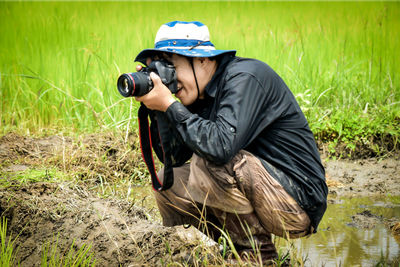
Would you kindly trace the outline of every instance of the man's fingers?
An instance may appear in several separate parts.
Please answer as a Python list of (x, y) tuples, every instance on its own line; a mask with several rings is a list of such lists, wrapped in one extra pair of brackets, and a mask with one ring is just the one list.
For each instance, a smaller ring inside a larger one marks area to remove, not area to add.
[(154, 86), (155, 86), (161, 83), (161, 79), (160, 78), (156, 73), (152, 72), (151, 71), (150, 76), (154, 84)]

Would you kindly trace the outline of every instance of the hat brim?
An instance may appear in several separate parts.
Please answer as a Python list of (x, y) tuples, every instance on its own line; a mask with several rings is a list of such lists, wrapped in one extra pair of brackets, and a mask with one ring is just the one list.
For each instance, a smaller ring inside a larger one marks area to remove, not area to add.
[(136, 57), (134, 61), (139, 62), (146, 64), (146, 59), (151, 57), (152, 56), (157, 53), (163, 52), (177, 54), (182, 56), (191, 57), (213, 57), (228, 53), (234, 55), (236, 54), (236, 50), (221, 50), (199, 49), (185, 49), (166, 48), (162, 49), (146, 49), (142, 50)]

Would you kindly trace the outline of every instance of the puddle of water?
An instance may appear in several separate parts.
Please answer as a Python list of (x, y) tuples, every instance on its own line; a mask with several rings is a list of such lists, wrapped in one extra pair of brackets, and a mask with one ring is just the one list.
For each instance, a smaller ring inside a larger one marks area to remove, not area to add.
[(305, 266), (374, 266), (383, 258), (385, 263), (391, 262), (399, 264), (400, 260), (400, 238), (393, 236), (390, 229), (386, 226), (382, 220), (377, 219), (375, 223), (371, 225), (370, 229), (362, 229), (354, 225), (352, 216), (367, 210), (374, 215), (381, 216), (385, 219), (396, 218), (396, 221), (400, 221), (400, 205), (391, 203), (386, 199), (373, 200), (365, 198), (363, 199), (345, 199), (339, 204), (329, 204), (325, 215), (319, 227), (318, 233), (308, 238), (304, 238), (294, 241), (295, 246), (303, 257), (307, 259)]

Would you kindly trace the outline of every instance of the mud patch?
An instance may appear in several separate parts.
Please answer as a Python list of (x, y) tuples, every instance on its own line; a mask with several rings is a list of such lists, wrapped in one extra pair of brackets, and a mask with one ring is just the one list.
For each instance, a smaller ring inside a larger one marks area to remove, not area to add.
[(369, 230), (373, 229), (380, 224), (384, 224), (387, 229), (389, 229), (393, 237), (400, 243), (400, 222), (399, 218), (393, 218), (387, 219), (380, 215), (374, 214), (368, 209), (351, 216), (352, 221), (349, 225), (360, 229)]
[(57, 136), (46, 137), (42, 138), (32, 138), (21, 136), (14, 133), (10, 133), (0, 138), (0, 161), (4, 163), (9, 163), (18, 160), (22, 158), (26, 161), (35, 159), (39, 160), (45, 158), (51, 157), (59, 152), (59, 148), (62, 148), (63, 143), (67, 144), (71, 144), (70, 138), (66, 138)]
[[(0, 214), (9, 220), (9, 233), (13, 236), (19, 235), (15, 245), (19, 247), (17, 256), (22, 266), (40, 266), (44, 246), (57, 239), (61, 252), (72, 246), (73, 241), (78, 250), (83, 244), (90, 245), (98, 266), (153, 266), (172, 261), (185, 262), (195, 250), (200, 256), (199, 245), (199, 240), (206, 240), (202, 234), (192, 227), (188, 229), (180, 227), (164, 227), (149, 220), (146, 211), (135, 206), (128, 202), (108, 199), (102, 199), (92, 196), (82, 188), (71, 188), (65, 184), (37, 183), (19, 188), (0, 189)], [(212, 252), (218, 248), (215, 244), (208, 240), (207, 251)]]
[(360, 197), (381, 195), (388, 194), (395, 196), (400, 195), (400, 161), (395, 158), (380, 159), (374, 158), (369, 159), (353, 160), (333, 160), (325, 159), (324, 164), (326, 171), (327, 184), (328, 184), (330, 196), (332, 198), (345, 197)]
[(365, 210), (362, 212), (352, 216), (352, 221), (351, 225), (362, 229), (373, 229), (377, 224), (382, 223), (383, 219), (382, 216), (378, 216), (373, 214), (369, 210)]

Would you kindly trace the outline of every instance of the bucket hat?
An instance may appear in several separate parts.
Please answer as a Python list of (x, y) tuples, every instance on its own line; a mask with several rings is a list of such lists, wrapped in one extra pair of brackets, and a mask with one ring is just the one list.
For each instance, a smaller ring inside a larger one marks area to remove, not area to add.
[(210, 36), (208, 28), (205, 24), (197, 21), (188, 22), (182, 21), (174, 21), (161, 25), (156, 35), (154, 48), (149, 49), (145, 49), (138, 54), (135, 60), (145, 64), (146, 58), (150, 57), (157, 52), (165, 52), (172, 53), (188, 57), (214, 57), (222, 54), (229, 53), (235, 55), (236, 50), (217, 50), (210, 40)]

